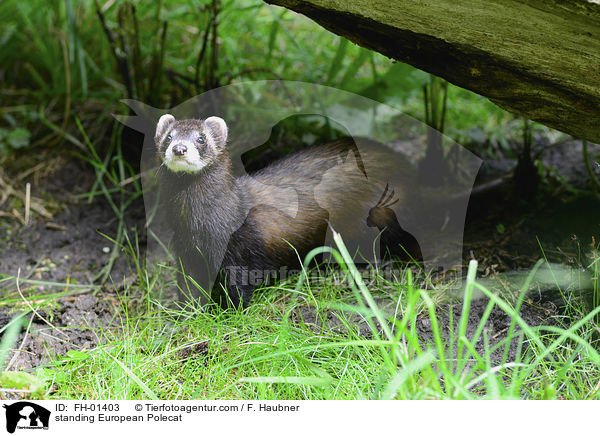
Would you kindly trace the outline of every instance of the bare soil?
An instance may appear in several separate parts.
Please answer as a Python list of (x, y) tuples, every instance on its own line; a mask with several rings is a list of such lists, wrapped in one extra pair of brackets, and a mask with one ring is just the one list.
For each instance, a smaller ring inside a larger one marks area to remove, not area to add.
[[(20, 276), (20, 290), (29, 297), (64, 290), (47, 284), (29, 285), (26, 280), (63, 284), (93, 285), (93, 279), (109, 262), (112, 243), (106, 236), (114, 238), (117, 233), (118, 219), (106, 201), (98, 199), (90, 204), (84, 199), (74, 200), (73, 195), (89, 191), (93, 182), (93, 172), (88, 168), (71, 161), (68, 166), (49, 176), (40, 185), (32, 188), (33, 195), (39, 195), (61, 204), (60, 211), (50, 218), (37, 216), (29, 226), (20, 225), (12, 219), (0, 218), (0, 274), (12, 277), (0, 283), (0, 293), (16, 297), (16, 304), (0, 306), (0, 329), (28, 307), (18, 298), (15, 276)], [(121, 311), (116, 293), (123, 289), (125, 283), (135, 280), (125, 255), (119, 255), (112, 268), (109, 281), (102, 286), (75, 288), (70, 295), (51, 301), (52, 310), (26, 314), (23, 331), (17, 341), (18, 352), (9, 357), (11, 370), (32, 368), (47, 363), (51, 358), (64, 355), (70, 350), (90, 349), (102, 341), (102, 333), (119, 326), (118, 316)], [(141, 200), (129, 208), (125, 217), (125, 224), (131, 234), (143, 232), (145, 218), (143, 204)]]
[[(118, 220), (108, 204), (100, 198), (89, 204), (84, 200), (74, 200), (73, 195), (90, 191), (95, 176), (90, 168), (80, 163), (70, 161), (33, 187), (34, 194), (60, 204), (60, 210), (50, 218), (36, 216), (30, 225), (24, 226), (9, 217), (0, 216), (0, 274), (16, 277), (19, 272), (21, 278), (47, 282), (89, 284), (111, 258), (106, 251), (113, 245), (104, 235), (114, 237), (117, 232)], [(567, 263), (577, 264), (579, 251), (595, 237), (600, 240), (599, 222), (600, 207), (595, 200), (571, 196), (557, 188), (558, 195), (548, 195), (532, 202), (506, 204), (506, 191), (492, 192), (476, 204), (471, 205), (465, 233), (464, 261), (474, 257), (480, 261), (480, 273), (484, 276), (498, 272), (530, 268), (541, 255), (540, 243), (554, 258)], [(73, 349), (90, 349), (103, 341), (102, 333), (119, 327), (119, 290), (136, 280), (125, 255), (121, 254), (113, 266), (108, 284), (55, 300), (52, 311), (27, 314), (25, 319), (31, 322), (26, 334), (22, 333), (16, 345), (20, 350), (10, 358), (11, 369), (28, 369), (47, 363), (51, 357), (61, 356)], [(577, 142), (554, 148), (548, 155), (548, 165), (555, 165), (566, 180), (576, 186), (587, 183), (587, 173), (582, 169), (581, 144)], [(521, 316), (531, 325), (555, 323), (562, 317), (559, 301), (541, 296), (527, 301), (521, 309)], [(316, 331), (324, 328), (342, 331), (334, 312), (318, 313), (307, 307), (298, 310), (293, 319), (313, 325)], [(496, 307), (485, 326), (492, 345), (504, 339), (512, 320)], [(126, 211), (125, 223), (130, 234), (138, 233), (143, 247), (145, 213), (141, 199)], [(455, 328), (460, 312), (460, 303), (438, 307), (438, 318), (447, 337), (450, 333), (450, 318)], [(470, 311), (467, 333), (472, 336), (488, 301), (483, 299), (474, 301)], [(0, 328), (4, 327), (14, 316), (26, 309), (22, 302), (0, 306)], [(424, 343), (432, 339), (431, 324), (428, 317), (422, 317), (416, 326)], [(0, 280), (0, 292), (15, 294), (15, 279)], [(27, 293), (46, 294), (49, 288), (43, 285), (25, 285), (21, 286)], [(370, 330), (359, 318), (354, 322), (361, 335), (370, 336)], [(514, 340), (510, 350), (511, 357), (517, 352)], [(10, 206), (2, 206), (8, 216)], [(483, 351), (483, 343), (479, 343), (478, 350)], [(22, 181), (34, 181), (33, 176)], [(500, 354), (491, 357), (499, 360)]]

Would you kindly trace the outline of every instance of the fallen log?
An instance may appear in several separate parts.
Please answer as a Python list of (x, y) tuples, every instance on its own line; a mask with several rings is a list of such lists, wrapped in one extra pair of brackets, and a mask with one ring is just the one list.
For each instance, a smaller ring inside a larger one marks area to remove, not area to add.
[(433, 1), (397, 0), (264, 0), (306, 15), (324, 27), (360, 45), (444, 78), (452, 83), (480, 94), (507, 110), (578, 137), (600, 143), (600, 0), (437, 0)]

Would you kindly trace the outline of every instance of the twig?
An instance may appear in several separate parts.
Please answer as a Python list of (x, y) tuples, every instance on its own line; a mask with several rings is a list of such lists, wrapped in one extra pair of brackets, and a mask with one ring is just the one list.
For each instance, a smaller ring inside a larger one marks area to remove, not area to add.
[(33, 173), (34, 173), (48, 165), (48, 161), (44, 161), (42, 162), (41, 162), (35, 166), (27, 170), (20, 174), (16, 177), (16, 180), (23, 180), (28, 176)]
[(129, 50), (131, 48), (128, 43), (131, 43), (128, 38), (125, 21), (126, 15), (129, 11), (125, 8), (131, 5), (129, 3), (124, 3), (119, 8), (117, 12), (117, 16), (120, 32), (118, 32), (118, 37), (121, 45), (120, 49), (121, 57), (124, 63), (124, 78), (129, 97), (131, 99), (138, 97), (137, 86), (134, 90), (135, 71), (132, 71), (132, 62), (130, 62), (131, 54)]
[(211, 53), (212, 57), (211, 61), (210, 70), (209, 85), (211, 89), (216, 88), (219, 86), (218, 80), (216, 74), (218, 66), (218, 47), (217, 45), (218, 33), (219, 15), (220, 1), (218, 0), (212, 0), (213, 17), (212, 24), (211, 47)]
[(169, 80), (176, 85), (182, 90), (184, 94), (186, 94), (190, 92), (188, 88), (185, 87), (179, 79), (179, 78), (183, 79), (188, 82), (193, 83), (193, 80), (189, 79), (189, 78), (178, 73), (173, 70), (169, 69), (168, 69), (164, 71), (166, 75)]
[(592, 183), (593, 190), (596, 192), (600, 189), (600, 183), (593, 171), (590, 164), (588, 151), (587, 144), (587, 140), (583, 139), (582, 144), (583, 154), (585, 166), (589, 176)]
[(121, 54), (122, 52), (117, 46), (114, 36), (108, 27), (102, 10), (97, 0), (95, 0), (96, 12), (102, 27), (107, 37), (113, 53), (119, 67), (122, 76), (130, 99), (133, 99), (133, 90), (131, 82), (131, 76), (129, 70), (129, 66), (127, 58)]
[[(200, 91), (200, 77), (199, 79), (200, 73), (200, 67), (202, 63), (203, 58), (204, 58), (207, 45), (208, 39), (210, 32), (210, 25), (213, 11), (211, 9), (208, 15), (206, 27), (203, 36), (202, 45), (196, 62), (195, 71), (194, 83), (196, 88), (196, 92), (199, 93)], [(208, 84), (204, 83), (205, 87)]]
[(2, 388), (1, 387), (0, 392), (15, 393), (31, 393), (31, 390), (20, 389), (12, 388)]
[(36, 316), (53, 329), (56, 330), (63, 335), (68, 339), (69, 337), (67, 334), (59, 330), (43, 317), (39, 313), (30, 303), (25, 297), (22, 292), (19, 284), (21, 268), (19, 266), (16, 279), (16, 287), (19, 294), (23, 300), (29, 308)]
[(143, 173), (139, 173), (134, 176), (130, 177), (119, 182), (119, 186), (122, 187), (123, 187), (139, 179), (143, 176)]
[(45, 226), (49, 229), (56, 230), (66, 231), (67, 229), (67, 227), (56, 223), (51, 222), (47, 222)]
[(162, 81), (162, 71), (164, 63), (165, 48), (165, 44), (168, 25), (168, 21), (164, 20), (162, 25), (160, 35), (158, 39), (158, 46), (152, 58), (150, 79), (149, 84), (149, 89), (151, 93), (150, 100), (156, 102), (156, 104), (160, 104), (160, 93)]
[(32, 315), (20, 346), (15, 352), (13, 356), (8, 364), (5, 369), (5, 371), (9, 371), (11, 367), (14, 363), (19, 354), (21, 353), (27, 340), (29, 333), (34, 317), (34, 315)]
[(25, 225), (29, 225), (30, 209), (31, 191), (31, 187), (30, 183), (26, 183), (25, 207)]

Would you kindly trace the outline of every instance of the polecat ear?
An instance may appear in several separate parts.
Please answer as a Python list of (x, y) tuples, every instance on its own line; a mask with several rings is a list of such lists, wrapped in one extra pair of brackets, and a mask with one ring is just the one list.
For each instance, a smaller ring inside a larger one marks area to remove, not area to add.
[(155, 136), (155, 138), (161, 138), (168, 128), (175, 120), (174, 116), (170, 114), (166, 114), (162, 116), (161, 116), (157, 124)]
[(207, 118), (204, 122), (210, 131), (213, 139), (218, 147), (225, 147), (227, 139), (228, 132), (228, 128), (226, 122), (221, 118), (214, 116)]

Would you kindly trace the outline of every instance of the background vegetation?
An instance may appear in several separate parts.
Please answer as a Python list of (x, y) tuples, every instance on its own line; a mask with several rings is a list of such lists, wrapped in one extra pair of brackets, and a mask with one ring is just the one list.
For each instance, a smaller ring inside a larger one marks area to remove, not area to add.
[[(0, 33), (0, 188), (0, 239), (5, 241), (34, 219), (49, 217), (70, 201), (102, 202), (112, 209), (119, 223), (117, 234), (107, 235), (111, 261), (78, 288), (97, 293), (109, 289), (116, 298), (114, 323), (110, 327), (93, 329), (98, 345), (53, 356), (51, 363), (24, 371), (5, 371), (0, 376), (3, 394), (50, 398), (152, 398), (171, 399), (194, 398), (330, 399), (361, 398), (597, 398), (600, 386), (599, 357), (594, 344), (598, 329), (598, 305), (580, 306), (573, 302), (566, 304), (564, 324), (530, 327), (518, 314), (530, 285), (513, 286), (506, 297), (475, 281), (476, 264), (471, 265), (465, 296), (447, 334), (437, 320), (436, 306), (455, 298), (446, 284), (433, 285), (425, 274), (407, 271), (392, 281), (377, 276), (371, 281), (342, 276), (343, 271), (354, 271), (340, 239), (336, 248), (341, 270), (328, 271), (325, 284), (313, 289), (301, 279), (263, 288), (248, 311), (223, 311), (210, 307), (174, 308), (166, 302), (164, 268), (147, 268), (137, 235), (126, 224), (125, 213), (142, 199), (137, 172), (141, 139), (121, 127), (111, 114), (129, 114), (120, 99), (133, 98), (156, 107), (170, 108), (199, 93), (238, 81), (262, 79), (300, 80), (333, 86), (379, 100), (440, 128), (479, 155), (517, 157), (533, 131), (556, 140), (561, 134), (512, 116), (481, 97), (355, 45), (318, 27), (306, 18), (257, 0), (169, 1), (33, 1), (0, 1), (0, 16), (5, 17)], [(74, 288), (64, 283), (24, 280), (21, 290), (15, 276), (0, 273), (1, 304), (15, 315), (2, 329), (1, 362), (8, 363), (10, 350), (18, 347), (19, 330), (29, 331), (28, 314), (43, 310), (50, 319), (54, 306)], [(90, 191), (71, 199), (28, 195), (23, 183), (35, 173), (44, 180), (68, 160), (76, 160), (96, 175)], [(513, 320), (505, 339), (491, 346), (485, 321), (495, 307)], [(472, 293), (477, 290), (490, 298), (482, 319), (477, 322), (474, 335), (466, 335)], [(126, 256), (134, 280), (119, 284), (112, 281), (111, 269), (117, 258)], [(597, 258), (585, 264), (597, 299)], [(427, 341), (420, 337), (418, 324), (426, 317), (434, 334)], [(312, 307), (312, 322), (304, 322), (301, 307)], [(382, 311), (378, 301), (391, 301), (392, 310)], [(441, 102), (445, 116), (431, 112)], [(516, 355), (508, 353), (513, 343), (520, 343)], [(325, 320), (334, 317), (338, 321), (334, 329)]]

